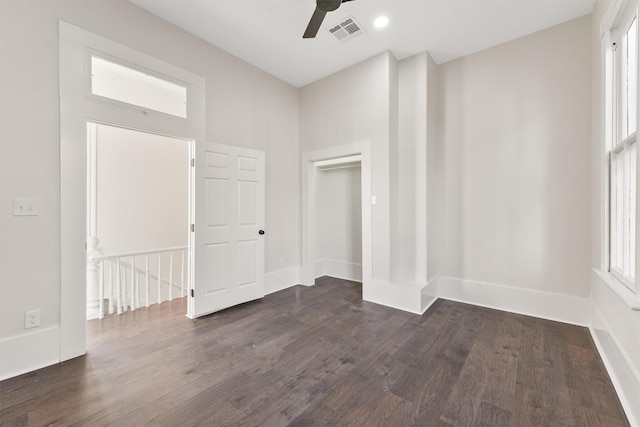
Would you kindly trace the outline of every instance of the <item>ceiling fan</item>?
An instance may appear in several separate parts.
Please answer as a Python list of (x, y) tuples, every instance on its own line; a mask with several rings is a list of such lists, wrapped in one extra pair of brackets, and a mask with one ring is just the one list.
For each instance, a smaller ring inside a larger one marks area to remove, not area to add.
[(327, 12), (333, 11), (339, 8), (342, 3), (354, 0), (316, 0), (316, 8), (314, 12), (303, 36), (303, 38), (314, 38), (317, 34)]

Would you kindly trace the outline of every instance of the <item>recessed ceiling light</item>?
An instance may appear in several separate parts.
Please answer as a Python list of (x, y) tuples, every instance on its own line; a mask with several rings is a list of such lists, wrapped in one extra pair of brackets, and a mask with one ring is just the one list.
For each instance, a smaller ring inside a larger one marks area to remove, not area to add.
[(376, 18), (374, 22), (374, 26), (377, 28), (383, 28), (387, 26), (389, 22), (389, 18), (386, 16), (381, 16), (377, 18)]

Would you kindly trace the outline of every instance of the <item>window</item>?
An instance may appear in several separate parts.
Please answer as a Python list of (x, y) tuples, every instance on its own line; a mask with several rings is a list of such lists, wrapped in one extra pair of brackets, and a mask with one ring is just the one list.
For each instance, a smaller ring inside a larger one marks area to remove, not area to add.
[(619, 16), (610, 34), (610, 47), (607, 53), (607, 80), (606, 85), (609, 96), (607, 103), (607, 116), (611, 122), (607, 128), (607, 153), (609, 176), (609, 271), (633, 291), (635, 284), (636, 235), (636, 189), (638, 93), (638, 11), (636, 1), (631, 1)]
[(91, 56), (91, 94), (157, 111), (183, 118), (187, 118), (187, 88), (183, 86), (102, 58), (95, 56)]

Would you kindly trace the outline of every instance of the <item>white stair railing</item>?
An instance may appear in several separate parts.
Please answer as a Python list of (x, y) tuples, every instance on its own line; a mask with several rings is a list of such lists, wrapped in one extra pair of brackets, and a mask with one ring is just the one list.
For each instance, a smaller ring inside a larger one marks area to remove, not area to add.
[[(97, 251), (89, 254), (88, 263), (97, 271), (98, 301), (98, 310), (97, 317), (102, 320), (106, 313), (111, 314), (115, 313), (121, 314), (127, 311), (133, 311), (143, 306), (148, 307), (153, 304), (152, 297), (158, 305), (165, 301), (174, 299), (174, 289), (179, 292), (180, 298), (186, 296), (188, 285), (185, 281), (185, 266), (187, 251), (187, 246), (179, 246), (159, 249), (110, 254), (101, 254)], [(174, 275), (174, 264), (176, 260), (180, 261), (180, 276), (176, 279)], [(143, 290), (140, 286), (140, 276), (144, 277)], [(153, 266), (157, 268), (157, 275), (151, 274)], [(144, 269), (136, 267), (144, 263)], [(168, 271), (167, 275), (163, 275), (163, 269)], [(104, 307), (107, 301), (109, 306)]]

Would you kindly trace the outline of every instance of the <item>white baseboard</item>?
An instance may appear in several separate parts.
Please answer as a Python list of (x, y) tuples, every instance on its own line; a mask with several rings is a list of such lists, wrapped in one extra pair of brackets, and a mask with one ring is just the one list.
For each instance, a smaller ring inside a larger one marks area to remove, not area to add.
[(296, 266), (288, 268), (264, 274), (264, 281), (265, 295), (266, 295), (300, 284), (300, 267)]
[(372, 285), (367, 288), (363, 287), (363, 299), (368, 301), (416, 314), (422, 315), (438, 298), (437, 280), (435, 278), (426, 283), (409, 282), (403, 283), (394, 283), (374, 281)]
[(362, 266), (361, 264), (328, 259), (315, 261), (315, 277), (328, 276), (346, 280), (362, 282)]
[(318, 278), (324, 276), (325, 274), (324, 262), (325, 260), (323, 259), (321, 260), (316, 260), (314, 263), (314, 278)]
[(447, 277), (437, 277), (437, 284), (438, 296), (441, 298), (536, 317), (582, 326), (589, 326), (589, 298), (544, 292), (527, 289)]
[(37, 330), (14, 337), (0, 340), (0, 381), (52, 365), (60, 362), (60, 331), (58, 326)]
[[(593, 339), (624, 409), (631, 426), (640, 427), (640, 392), (640, 373), (635, 368), (630, 356), (625, 352), (624, 347), (618, 340), (610, 324), (594, 302), (591, 306), (592, 323), (590, 330)], [(615, 312), (610, 315), (617, 316)]]
[(412, 313), (422, 315), (422, 311), (420, 293), (423, 287), (415, 283), (393, 283), (373, 280), (368, 284), (363, 284), (363, 300)]
[(427, 284), (423, 286), (420, 292), (421, 308), (421, 314), (424, 314), (429, 307), (438, 299), (438, 287), (437, 278), (432, 278)]
[(633, 366), (628, 357), (624, 352), (623, 347), (617, 343), (614, 335), (610, 332), (611, 330), (608, 324), (598, 309), (592, 305), (592, 313), (594, 325), (599, 325), (590, 327), (590, 332), (620, 400), (631, 426), (640, 427), (640, 407), (637, 402), (640, 402), (640, 376)]

